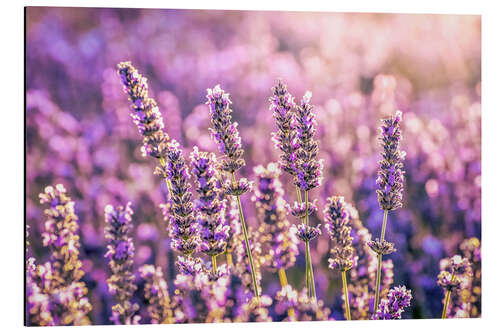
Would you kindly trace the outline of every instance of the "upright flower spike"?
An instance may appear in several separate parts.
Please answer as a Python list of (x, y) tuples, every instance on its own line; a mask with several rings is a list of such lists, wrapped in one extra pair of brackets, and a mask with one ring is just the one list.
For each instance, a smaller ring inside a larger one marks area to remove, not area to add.
[(381, 127), (381, 141), (383, 149), (382, 155), (383, 159), (379, 162), (380, 168), (378, 172), (377, 184), (379, 189), (376, 190), (380, 208), (387, 211), (399, 209), (402, 205), (404, 176), (403, 163), (406, 153), (400, 150), (400, 144), (402, 137), (400, 126), (402, 119), (402, 111), (397, 111), (395, 116), (382, 120), (383, 124)]
[(151, 318), (151, 324), (160, 324), (173, 323), (173, 315), (171, 307), (171, 303), (166, 282), (160, 267), (155, 267), (152, 265), (144, 265), (139, 270), (141, 276), (145, 281), (145, 288), (144, 286), (145, 297), (148, 301), (148, 313)]
[(284, 193), (281, 182), (279, 180), (280, 170), (277, 164), (273, 163), (269, 163), (267, 167), (260, 165), (254, 168), (254, 174), (256, 175), (257, 181), (252, 199), (255, 203), (257, 211), (257, 217), (260, 223), (259, 232), (259, 237), (263, 252), (262, 257), (262, 266), (273, 272), (279, 271), (280, 280), (283, 287), (287, 285), (285, 270), (293, 266), (298, 254), (298, 240), (295, 234), (290, 231), (290, 223), (286, 216), (285, 200), (283, 199)]
[(225, 93), (218, 84), (212, 89), (207, 89), (207, 100), (206, 104), (209, 106), (210, 118), (213, 128), (210, 129), (213, 138), (218, 145), (219, 150), (224, 156), (221, 165), (222, 170), (230, 173), (232, 178), (223, 185), (225, 194), (235, 196), (238, 204), (240, 221), (245, 241), (245, 244), (252, 277), (255, 297), (259, 302), (259, 291), (251, 249), (242, 207), (240, 196), (251, 189), (251, 184), (245, 179), (237, 180), (235, 174), (236, 171), (245, 165), (243, 158), (243, 150), (241, 147), (241, 138), (237, 129), (237, 123), (232, 121), (229, 94)]
[(225, 251), (229, 234), (229, 227), (225, 220), (224, 204), (219, 199), (219, 190), (216, 185), (216, 159), (214, 153), (201, 152), (195, 146), (190, 156), (192, 168), (192, 173), (196, 180), (199, 197), (196, 208), (197, 212), (196, 220), (200, 227), (201, 241), (200, 250), (212, 258), (212, 265), (215, 273), (216, 266), (215, 257)]
[(296, 153), (298, 146), (296, 140), (297, 131), (296, 127), (295, 110), (295, 104), (292, 96), (287, 90), (286, 84), (280, 79), (272, 89), (272, 96), (269, 98), (270, 104), (269, 110), (273, 112), (273, 116), (275, 119), (277, 128), (277, 132), (273, 133), (273, 139), (276, 143), (276, 147), (281, 151), (280, 158), (280, 168), (294, 177), (296, 174)]
[(206, 104), (209, 106), (211, 122), (213, 128), (209, 129), (213, 138), (217, 144), (220, 152), (226, 157), (221, 162), (223, 170), (232, 173), (238, 170), (246, 164), (242, 157), (244, 152), (242, 148), (240, 135), (237, 128), (238, 124), (232, 121), (232, 110), (229, 105), (233, 104), (229, 98), (229, 94), (224, 92), (218, 84), (212, 89), (207, 89), (207, 100)]
[(345, 202), (343, 197), (333, 196), (327, 199), (327, 205), (324, 210), (325, 222), (325, 228), (329, 235), (332, 242), (332, 248), (330, 249), (331, 257), (329, 260), (329, 269), (337, 269), (341, 271), (343, 287), (346, 316), (347, 321), (351, 319), (346, 274), (346, 272), (352, 268), (353, 264), (354, 249), (352, 245), (351, 229), (349, 211), (347, 204)]
[(374, 319), (385, 320), (401, 319), (403, 313), (405, 308), (409, 306), (412, 298), (411, 290), (407, 290), (405, 286), (401, 286), (393, 288), (389, 291), (387, 299), (383, 299), (379, 305), (374, 315)]
[(470, 278), (471, 274), (471, 265), (468, 259), (457, 255), (447, 259), (440, 261), (441, 270), (438, 276), (438, 285), (442, 287), (445, 293), (444, 304), (442, 314), (443, 319), (447, 318), (447, 315), (451, 294), (457, 292), (465, 287), (464, 285), (467, 278)]
[(139, 324), (140, 316), (135, 314), (139, 309), (139, 305), (130, 301), (137, 288), (134, 282), (135, 276), (132, 272), (133, 268), (133, 261), (135, 249), (130, 233), (132, 228), (132, 217), (133, 213), (130, 201), (125, 207), (121, 206), (115, 207), (108, 205), (105, 208), (105, 237), (108, 243), (105, 256), (109, 261), (110, 268), (112, 273), (107, 282), (110, 293), (115, 297), (118, 302), (112, 308), (112, 315), (111, 320), (116, 324)]
[(164, 174), (164, 178), (168, 179), (171, 185), (171, 192), (170, 219), (169, 230), (172, 241), (171, 245), (172, 249), (186, 255), (190, 255), (198, 250), (200, 240), (198, 227), (195, 220), (193, 208), (192, 197), (189, 181), (190, 175), (181, 150), (177, 141), (171, 140), (168, 144), (168, 152), (166, 158), (166, 166), (157, 169), (157, 172)]
[(296, 118), (297, 126), (297, 142), (298, 144), (296, 170), (296, 185), (300, 187), (301, 190), (308, 191), (321, 185), (322, 181), (322, 169), (323, 167), (322, 160), (318, 160), (318, 151), (319, 149), (318, 142), (314, 140), (316, 121), (313, 113), (312, 112), (313, 107), (310, 103), (312, 93), (308, 90), (303, 97), (299, 106), (297, 106)]
[(131, 115), (140, 133), (143, 137), (143, 146), (141, 149), (143, 156), (150, 156), (161, 159), (166, 157), (167, 150), (167, 144), (169, 137), (164, 130), (164, 125), (162, 117), (157, 104), (155, 100), (148, 97), (148, 88), (147, 79), (141, 75), (129, 61), (118, 63), (117, 68), (125, 91), (129, 97), (133, 111)]
[(379, 204), (384, 213), (380, 239), (374, 241), (370, 241), (369, 245), (377, 254), (378, 263), (377, 270), (374, 310), (378, 308), (380, 297), (380, 288), (382, 265), (382, 255), (395, 252), (394, 244), (385, 241), (385, 233), (386, 229), (388, 212), (400, 208), (402, 205), (404, 175), (403, 166), (403, 161), (405, 157), (405, 152), (400, 150), (400, 144), (402, 137), (400, 126), (402, 119), (402, 112), (397, 110), (396, 115), (382, 120), (381, 133), (380, 141), (381, 141), (383, 150), (382, 155), (382, 160), (379, 162), (380, 168), (376, 182), (379, 188), (376, 191)]
[[(66, 189), (61, 183), (54, 187), (49, 186), (39, 195), (41, 203), (49, 206), (44, 212), (48, 219), (45, 223), (45, 230), (42, 235), (43, 246), (50, 248), (51, 254), (50, 261), (37, 266), (34, 278), (37, 282), (43, 294), (48, 295), (49, 308), (54, 325), (83, 325), (89, 322), (87, 315), (92, 308), (86, 296), (87, 290), (85, 283), (79, 280), (83, 277), (82, 263), (79, 259), (79, 253), (80, 243), (78, 233), (79, 229), (78, 220), (74, 210), (74, 203), (66, 193)], [(46, 324), (50, 318), (45, 317)]]

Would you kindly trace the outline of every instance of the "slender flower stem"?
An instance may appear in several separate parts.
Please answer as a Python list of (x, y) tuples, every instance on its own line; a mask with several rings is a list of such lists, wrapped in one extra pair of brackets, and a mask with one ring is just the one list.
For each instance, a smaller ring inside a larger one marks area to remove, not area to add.
[[(282, 268), (281, 267), (278, 271), (280, 281), (282, 288), (285, 288), (288, 284), (288, 283), (285, 270)], [(295, 312), (293, 308), (291, 308), (287, 310), (288, 314), (288, 315), (291, 320), (295, 320)]]
[[(306, 255), (309, 259), (305, 262), (308, 262), (309, 266), (308, 268), (310, 277), (310, 281), (311, 295), (314, 299), (316, 302), (316, 294), (314, 276), (312, 262), (310, 254), (309, 242), (307, 242), (306, 245)], [(309, 218), (308, 209), (309, 211), (308, 202), (308, 191), (305, 191), (305, 197), (304, 195), (305, 205), (305, 209), (306, 213), (305, 218), (305, 222), (306, 226), (309, 226)]]
[(310, 266), (309, 259), (310, 261), (309, 248), (309, 241), (305, 242), (305, 248), (306, 254), (305, 252), (306, 266), (306, 290), (307, 288), (308, 297), (312, 297), (311, 283), (311, 279), (310, 270), (309, 271)]
[(215, 275), (217, 271), (217, 269), (216, 256), (211, 256), (212, 268), (212, 270), (214, 274)]
[(346, 275), (346, 271), (344, 270), (342, 270), (342, 279), (344, 296), (346, 313), (346, 318), (347, 320), (351, 320), (351, 316), (349, 303), (348, 292)]
[(226, 252), (226, 261), (229, 267), (233, 267), (234, 266), (233, 262), (232, 255), (230, 252)]
[[(242, 228), (244, 235), (245, 243), (248, 257), (250, 265), (251, 272), (253, 284), (255, 297), (258, 303), (260, 303), (259, 295), (256, 276), (253, 259), (249, 243), (247, 230), (245, 221), (242, 208), (241, 200), (239, 195), (236, 195), (239, 211), (239, 215)], [(232, 177), (233, 184), (236, 188), (237, 184), (234, 172), (231, 173)]]
[[(447, 312), (449, 304), (451, 294), (451, 290), (447, 290), (445, 298), (445, 300), (442, 313), (442, 319), (446, 319), (447, 317)], [(451, 282), (449, 283), (453, 284), (455, 278), (455, 274), (453, 273), (451, 278)]]
[[(380, 299), (380, 290), (381, 278), (382, 258), (382, 254), (378, 253), (377, 256), (377, 272), (376, 279), (375, 300), (374, 304), (373, 313), (377, 311)], [(383, 224), (382, 225), (380, 241), (384, 240), (387, 222), (388, 210), (384, 210)]]

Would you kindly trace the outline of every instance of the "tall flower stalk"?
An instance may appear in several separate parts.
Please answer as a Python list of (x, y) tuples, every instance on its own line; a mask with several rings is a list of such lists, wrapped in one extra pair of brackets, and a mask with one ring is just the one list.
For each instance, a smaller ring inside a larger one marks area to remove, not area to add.
[[(322, 179), (322, 161), (318, 159), (318, 142), (314, 139), (316, 122), (314, 114), (312, 112), (313, 106), (309, 103), (313, 93), (307, 91), (296, 109), (297, 141), (298, 146), (296, 155), (297, 161), (295, 165), (295, 183), (297, 190), (299, 202), (301, 197), (301, 191), (304, 191), (305, 215), (303, 223), (306, 229), (309, 228), (309, 191), (321, 185)], [(310, 296), (316, 301), (316, 294), (314, 276), (310, 252), (310, 241), (305, 241), (306, 253), (306, 265), (308, 265), (308, 270), (309, 282)]]
[(380, 140), (383, 148), (382, 159), (379, 163), (380, 167), (376, 181), (378, 186), (376, 191), (379, 204), (384, 213), (380, 239), (378, 239), (369, 243), (370, 248), (377, 253), (377, 270), (375, 296), (374, 307), (374, 312), (377, 311), (380, 299), (380, 289), (382, 265), (382, 256), (391, 253), (395, 251), (394, 245), (385, 240), (388, 212), (392, 210), (396, 210), (402, 206), (404, 174), (403, 167), (403, 161), (405, 157), (405, 152), (400, 150), (400, 144), (402, 137), (400, 126), (402, 119), (402, 111), (397, 111), (395, 115), (383, 120), (382, 119), (381, 136)]
[(110, 205), (105, 206), (105, 237), (108, 242), (107, 251), (105, 256), (108, 260), (112, 274), (107, 281), (110, 294), (114, 295), (118, 302), (112, 308), (112, 315), (111, 320), (116, 324), (139, 324), (140, 316), (135, 314), (139, 309), (139, 304), (129, 302), (137, 288), (134, 282), (135, 276), (132, 272), (135, 249), (130, 233), (132, 228), (132, 217), (133, 213), (130, 201), (125, 207), (119, 206), (116, 208)]
[(350, 222), (349, 209), (346, 204), (343, 197), (333, 196), (327, 199), (327, 205), (324, 210), (325, 224), (325, 228), (329, 235), (332, 242), (332, 248), (330, 249), (331, 257), (329, 260), (329, 269), (337, 269), (341, 271), (342, 282), (346, 315), (346, 320), (351, 320), (351, 315), (350, 311), (346, 272), (352, 268), (353, 262), (354, 249), (352, 245), (351, 228)]
[(207, 100), (206, 104), (209, 106), (210, 118), (212, 126), (210, 130), (213, 138), (217, 144), (219, 150), (224, 156), (221, 162), (221, 169), (231, 174), (231, 179), (224, 184), (224, 193), (235, 196), (237, 201), (241, 225), (243, 231), (249, 264), (252, 276), (255, 297), (259, 302), (259, 290), (257, 282), (254, 264), (250, 247), (248, 234), (240, 198), (241, 195), (249, 191), (252, 184), (242, 177), (239, 181), (234, 173), (246, 164), (243, 158), (244, 151), (241, 147), (241, 138), (237, 128), (238, 124), (232, 121), (231, 110), (230, 106), (232, 103), (229, 98), (229, 94), (224, 92), (218, 84), (212, 89), (207, 89)]

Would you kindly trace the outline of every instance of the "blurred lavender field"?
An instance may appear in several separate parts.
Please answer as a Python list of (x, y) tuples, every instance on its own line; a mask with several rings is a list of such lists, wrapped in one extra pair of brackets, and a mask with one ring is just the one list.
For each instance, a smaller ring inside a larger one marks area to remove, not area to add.
[[(130, 60), (148, 80), (150, 96), (158, 102), (167, 133), (184, 147), (186, 157), (194, 145), (205, 151), (217, 152), (217, 146), (210, 137), (206, 89), (220, 83), (231, 96), (234, 120), (238, 122), (247, 165), (240, 170), (240, 175), (254, 181), (253, 167), (278, 161), (279, 153), (270, 139), (276, 128), (268, 99), (278, 78), (283, 78), (297, 103), (306, 90), (312, 91), (320, 158), (324, 159), (324, 185), (310, 192), (320, 208), (311, 218), (314, 224), (324, 223), (322, 210), (329, 195), (341, 195), (358, 209), (361, 222), (374, 236), (379, 234), (383, 213), (377, 201), (375, 181), (381, 149), (378, 141), (380, 120), (394, 114), (398, 109), (404, 112), (402, 149), (407, 153), (404, 165), (406, 176), (403, 208), (389, 214), (387, 238), (396, 244), (397, 252), (387, 256), (394, 264), (393, 286), (403, 285), (412, 290), (413, 299), (403, 318), (440, 318), (443, 305), (443, 290), (436, 282), (441, 259), (466, 252), (465, 239), (481, 239), (481, 20), (480, 16), (277, 12), (62, 8), (28, 7), (26, 15), (26, 91), (27, 207), (26, 216), (31, 254), (41, 263), (51, 255), (41, 242), (45, 219), (38, 195), (46, 186), (62, 183), (75, 203), (75, 213), (79, 217), (82, 267), (92, 309), (88, 316), (92, 324), (111, 324), (111, 299), (106, 281), (110, 273), (106, 259), (104, 206), (132, 203), (134, 212), (132, 237), (135, 244), (134, 270), (148, 263), (162, 268), (171, 294), (176, 273), (175, 261), (160, 205), (166, 201), (167, 187), (153, 172), (156, 162), (140, 155), (140, 136), (129, 115), (131, 110), (115, 67), (118, 62)], [(341, 276), (328, 269), (329, 239), (325, 234), (310, 245), (318, 296), (331, 311), (331, 319), (343, 319)], [(304, 284), (304, 255), (298, 255), (296, 265), (286, 271), (290, 284), (300, 290)], [(262, 293), (274, 296), (281, 287), (276, 274), (262, 270)], [(260, 225), (251, 193), (242, 198), (248, 225), (256, 230)], [(143, 281), (136, 272), (137, 290), (132, 299), (141, 306), (140, 315), (147, 319)], [(296, 193), (290, 175), (281, 174), (286, 199)], [(480, 279), (474, 281), (475, 304), (480, 304)], [(480, 317), (480, 307), (463, 316)], [(281, 318), (271, 310), (273, 320)]]

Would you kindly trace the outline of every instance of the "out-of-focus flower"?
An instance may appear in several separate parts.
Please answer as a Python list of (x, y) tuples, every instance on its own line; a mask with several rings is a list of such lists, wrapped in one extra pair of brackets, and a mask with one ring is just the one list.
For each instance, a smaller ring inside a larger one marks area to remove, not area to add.
[(150, 265), (144, 265), (139, 270), (141, 276), (145, 281), (145, 285), (144, 289), (145, 297), (148, 301), (148, 313), (151, 318), (151, 324), (158, 324), (173, 323), (173, 317), (170, 298), (168, 291), (167, 283), (164, 278), (161, 268)]
[(350, 218), (346, 204), (343, 197), (333, 196), (327, 199), (327, 204), (324, 210), (325, 222), (325, 228), (329, 235), (332, 241), (331, 250), (330, 248), (331, 257), (329, 260), (329, 268), (344, 271), (351, 269), (353, 262), (353, 258), (354, 250), (352, 246), (351, 228), (350, 223)]
[(383, 159), (379, 163), (381, 168), (378, 172), (377, 183), (378, 184), (377, 195), (381, 209), (386, 210), (394, 210), (402, 207), (404, 177), (403, 164), (406, 153), (400, 150), (400, 143), (402, 139), (400, 124), (402, 120), (402, 111), (397, 111), (395, 116), (382, 120), (383, 124), (381, 127), (381, 139), (383, 150), (382, 155)]
[(298, 240), (295, 234), (290, 231), (290, 223), (286, 217), (285, 202), (283, 198), (284, 193), (281, 182), (279, 180), (280, 170), (275, 163), (271, 163), (266, 167), (259, 165), (253, 169), (257, 179), (253, 198), (252, 199), (255, 203), (257, 211), (257, 217), (260, 223), (259, 231), (259, 240), (263, 251), (261, 259), (263, 267), (275, 271), (282, 269), (288, 269), (294, 265), (298, 251)]
[(115, 207), (108, 205), (105, 208), (105, 219), (106, 223), (105, 232), (105, 237), (108, 243), (107, 250), (105, 256), (109, 261), (110, 268), (112, 273), (107, 282), (110, 293), (114, 296), (118, 303), (113, 306), (111, 320), (116, 324), (138, 324), (141, 317), (135, 313), (139, 310), (139, 305), (130, 301), (137, 287), (134, 282), (135, 276), (132, 272), (135, 248), (130, 234), (132, 227), (132, 218), (133, 212), (130, 201), (125, 207), (121, 206)]

